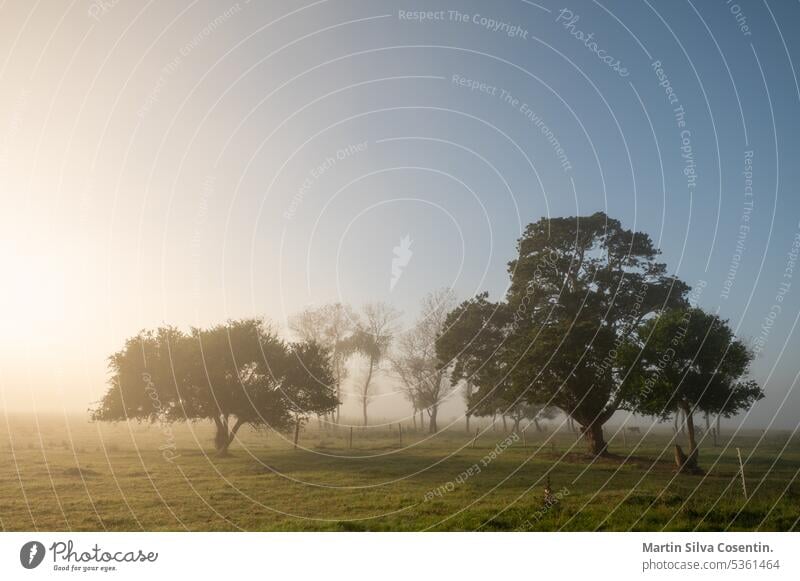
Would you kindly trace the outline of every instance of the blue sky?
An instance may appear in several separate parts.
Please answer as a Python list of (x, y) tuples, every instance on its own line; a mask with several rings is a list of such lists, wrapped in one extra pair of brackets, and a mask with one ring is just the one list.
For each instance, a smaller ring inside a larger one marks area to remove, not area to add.
[[(14, 367), (45, 346), (63, 354), (63, 382), (80, 406), (102, 391), (104, 357), (138, 329), (166, 322), (187, 326), (261, 312), (277, 322), (307, 304), (337, 299), (357, 304), (378, 299), (392, 302), (411, 318), (422, 295), (436, 287), (453, 286), (461, 298), (486, 289), (500, 298), (507, 282), (506, 266), (522, 227), (544, 216), (581, 215), (603, 210), (655, 238), (670, 269), (693, 286), (705, 282), (699, 304), (724, 315), (745, 339), (764, 343), (753, 374), (767, 384), (768, 398), (751, 413), (754, 421), (794, 427), (800, 398), (792, 392), (780, 413), (777, 409), (795, 381), (800, 282), (784, 276), (800, 221), (797, 160), (800, 93), (792, 63), (800, 63), (800, 47), (793, 33), (800, 22), (800, 4), (793, 2), (522, 2), (402, 2), (330, 0), (326, 2), (188, 3), (177, 6), (118, 3), (104, 10), (11, 3), (13, 17), (0, 24), (2, 131), (6, 190), (19, 210), (5, 217), (6, 246), (44, 287), (64, 290), (40, 299), (56, 305), (52, 312), (24, 305), (24, 289), (10, 302), (13, 320), (39, 316), (42, 327), (58, 327), (60, 338), (43, 346), (37, 334), (5, 340), (27, 354), (6, 362), (10, 386), (8, 401), (52, 400), (53, 375)], [(408, 235), (412, 254), (393, 289), (390, 284), (393, 249)], [(746, 160), (752, 151), (752, 195), (746, 195)], [(435, 13), (422, 22), (405, 16), (414, 10)], [(689, 147), (695, 181), (684, 175)], [(665, 78), (676, 95), (669, 103)]]

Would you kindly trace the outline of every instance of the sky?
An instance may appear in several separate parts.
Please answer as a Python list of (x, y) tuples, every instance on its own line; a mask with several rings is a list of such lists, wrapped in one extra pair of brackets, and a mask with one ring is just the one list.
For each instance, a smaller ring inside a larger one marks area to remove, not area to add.
[[(463, 299), (485, 290), (499, 300), (508, 282), (506, 268), (524, 225), (547, 216), (586, 215), (602, 210), (654, 238), (670, 271), (696, 288), (702, 307), (721, 314), (759, 353), (751, 372), (768, 395), (742, 420), (748, 426), (795, 428), (800, 407), (797, 358), (800, 299), (798, 166), (800, 95), (795, 64), (800, 64), (800, 4), (795, 2), (585, 1), (408, 2), (329, 0), (310, 2), (136, 2), (116, 0), (51, 3), (10, 0), (0, 6), (0, 266), (0, 406), (9, 411), (83, 411), (105, 391), (106, 358), (140, 329), (167, 323), (187, 327), (260, 314), (284, 328), (288, 316), (307, 306), (337, 300), (357, 306), (375, 300), (391, 302), (411, 321), (424, 294), (449, 286)], [(374, 414), (391, 417), (402, 404), (386, 376)], [(396, 252), (405, 256), (393, 275)], [(459, 413), (456, 400), (444, 415)]]

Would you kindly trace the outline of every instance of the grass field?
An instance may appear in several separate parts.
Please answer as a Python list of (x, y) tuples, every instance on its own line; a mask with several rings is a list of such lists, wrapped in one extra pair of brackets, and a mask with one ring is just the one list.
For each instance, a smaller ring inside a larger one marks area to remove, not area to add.
[[(522, 441), (500, 431), (488, 431), (474, 443), (461, 427), (434, 436), (406, 431), (401, 446), (397, 426), (354, 430), (352, 450), (347, 429), (319, 431), (314, 423), (301, 433), (299, 450), (279, 435), (244, 431), (227, 458), (212, 455), (212, 426), (204, 424), (176, 425), (168, 435), (160, 427), (134, 424), (97, 425), (80, 418), (12, 416), (0, 420), (0, 527), (4, 530), (349, 530), (394, 531), (441, 530), (799, 530), (800, 509), (800, 440), (789, 440), (788, 433), (746, 433), (701, 447), (701, 465), (708, 470), (706, 476), (677, 475), (672, 466), (671, 436), (667, 432), (611, 441), (612, 458), (592, 462), (583, 455), (583, 445), (569, 432), (537, 434), (530, 430)], [(749, 500), (744, 500), (735, 447), (742, 449)], [(168, 462), (158, 447), (175, 444), (176, 459)], [(545, 477), (548, 473), (556, 499), (544, 500)]]

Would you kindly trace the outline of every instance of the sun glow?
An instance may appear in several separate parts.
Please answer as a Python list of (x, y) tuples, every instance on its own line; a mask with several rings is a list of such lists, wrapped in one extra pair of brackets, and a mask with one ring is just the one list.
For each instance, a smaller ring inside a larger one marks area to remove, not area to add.
[(53, 324), (62, 324), (66, 318), (67, 273), (64, 265), (50, 252), (40, 248), (33, 252), (6, 246), (0, 257), (0, 268), (4, 274), (3, 283), (0, 287), (0, 318), (3, 322), (3, 340), (22, 334), (28, 336), (44, 332)]

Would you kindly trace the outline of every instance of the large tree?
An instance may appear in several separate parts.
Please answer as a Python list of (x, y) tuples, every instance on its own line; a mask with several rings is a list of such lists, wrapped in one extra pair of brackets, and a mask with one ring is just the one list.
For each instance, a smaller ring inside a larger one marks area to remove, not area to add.
[(666, 419), (673, 415), (683, 414), (688, 435), (689, 453), (684, 466), (689, 469), (697, 469), (698, 451), (694, 420), (695, 413), (716, 414), (729, 417), (749, 408), (753, 403), (763, 397), (763, 391), (755, 381), (745, 379), (754, 354), (737, 338), (729, 325), (717, 315), (707, 313), (698, 308), (671, 310), (643, 323), (632, 337), (628, 346), (620, 352), (632, 372), (627, 380), (631, 386), (627, 407), (633, 411)]
[(554, 405), (565, 411), (578, 422), (591, 455), (607, 454), (602, 427), (625, 400), (625, 371), (615, 354), (640, 323), (661, 308), (685, 305), (686, 284), (667, 274), (665, 265), (657, 261), (658, 251), (647, 234), (623, 228), (620, 222), (599, 211), (591, 216), (544, 219), (529, 225), (517, 244), (518, 256), (509, 263), (510, 285), (503, 303), (491, 303), (485, 294), (463, 304), (451, 314), (446, 335), (441, 341), (443, 356), (449, 356), (462, 373), (474, 370), (481, 386), (476, 397), (502, 397), (504, 401)]
[(331, 411), (337, 404), (335, 394), (325, 385), (332, 380), (328, 352), (315, 344), (287, 344), (257, 319), (244, 319), (206, 329), (193, 329), (189, 335), (171, 327), (143, 332), (127, 341), (123, 349), (109, 358), (110, 388), (92, 412), (93, 419), (101, 421), (138, 420), (163, 421), (211, 420), (216, 425), (215, 446), (219, 455), (225, 455), (241, 426), (268, 427), (278, 430), (286, 429), (306, 414)]

